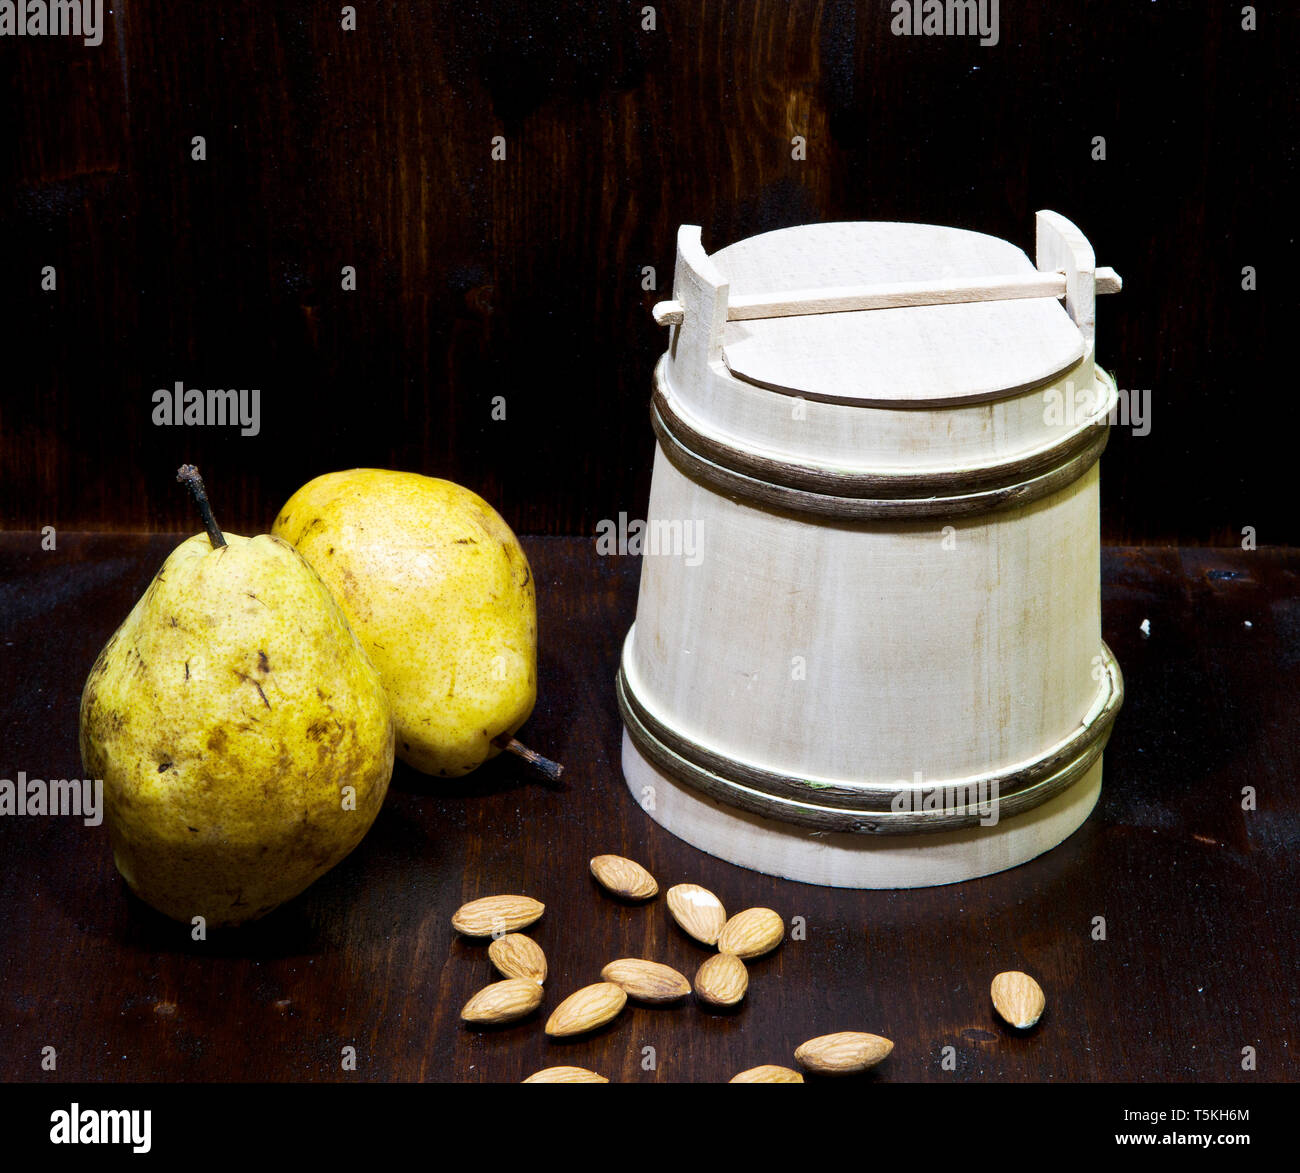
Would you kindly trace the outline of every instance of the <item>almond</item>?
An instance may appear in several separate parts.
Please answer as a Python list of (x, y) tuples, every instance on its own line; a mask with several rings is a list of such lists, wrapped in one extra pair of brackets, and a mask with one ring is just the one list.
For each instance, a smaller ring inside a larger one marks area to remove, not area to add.
[(769, 1064), (752, 1068), (738, 1074), (728, 1082), (733, 1083), (805, 1083), (803, 1076), (797, 1071), (783, 1066)]
[(598, 882), (612, 894), (630, 900), (646, 900), (658, 893), (658, 885), (651, 873), (635, 861), (616, 855), (600, 855), (590, 860), (590, 870)]
[(698, 885), (686, 883), (674, 886), (665, 894), (669, 910), (678, 925), (691, 936), (705, 945), (714, 946), (727, 920), (726, 912), (720, 900), (710, 891)]
[(840, 1032), (811, 1039), (796, 1049), (795, 1058), (806, 1070), (825, 1075), (841, 1075), (861, 1072), (873, 1067), (889, 1055), (893, 1048), (892, 1041), (877, 1035), (860, 1032)]
[(608, 1024), (623, 1010), (628, 996), (621, 987), (610, 982), (601, 982), (584, 987), (568, 997), (554, 1010), (545, 1026), (545, 1034), (555, 1037), (564, 1037), (588, 1032)]
[(667, 965), (642, 959), (625, 958), (611, 962), (600, 972), (603, 979), (622, 988), (628, 996), (643, 1002), (660, 1003), (673, 1001), (690, 993), (691, 985), (680, 972)]
[(535, 981), (524, 977), (496, 982), (482, 989), (467, 1002), (461, 1012), (461, 1017), (464, 1021), (477, 1024), (495, 1024), (509, 1022), (521, 1018), (537, 1009), (543, 998), (543, 988)]
[(725, 924), (717, 938), (717, 946), (720, 952), (734, 954), (744, 960), (755, 958), (767, 953), (780, 944), (784, 936), (784, 923), (780, 915), (771, 909), (758, 907), (747, 909), (730, 918)]
[(1045, 995), (1039, 984), (1027, 974), (1017, 971), (999, 973), (993, 980), (991, 986), (991, 997), (997, 1013), (1010, 1025), (1019, 1029), (1028, 1029), (1037, 1023), (1045, 1008)]
[(748, 975), (744, 962), (732, 953), (720, 954), (710, 957), (701, 965), (695, 976), (694, 988), (696, 994), (702, 1001), (715, 1006), (734, 1006), (744, 998), (748, 985)]
[(518, 933), (509, 933), (504, 936), (494, 939), (488, 949), (489, 960), (504, 977), (532, 980), (541, 986), (547, 975), (547, 962), (541, 947), (529, 937)]
[(609, 1083), (608, 1079), (591, 1070), (575, 1066), (557, 1066), (544, 1069), (535, 1073), (521, 1082), (525, 1083)]
[(530, 925), (541, 917), (546, 907), (542, 903), (526, 896), (502, 895), (481, 898), (462, 905), (452, 917), (452, 926), (465, 935), (479, 937), (498, 936)]

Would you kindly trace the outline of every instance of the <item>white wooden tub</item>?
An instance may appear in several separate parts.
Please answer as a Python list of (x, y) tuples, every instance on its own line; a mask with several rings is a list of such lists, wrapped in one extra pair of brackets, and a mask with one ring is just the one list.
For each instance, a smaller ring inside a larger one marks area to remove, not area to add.
[(673, 301), (655, 309), (671, 327), (669, 349), (655, 368), (652, 419), (658, 438), (647, 523), (660, 548), (644, 555), (636, 622), (627, 637), (616, 687), (625, 724), (623, 767), (628, 786), (651, 818), (702, 850), (759, 871), (837, 887), (906, 887), (959, 881), (1017, 865), (1058, 844), (1086, 819), (1099, 794), (1103, 748), (1123, 696), (1119, 668), (1100, 638), (1098, 468), (1116, 388), (1094, 362), (1094, 295), (1120, 286), (1069, 221), (1045, 211), (1037, 216), (1037, 268), (1015, 245), (981, 234), (923, 224), (822, 224), (765, 233), (706, 256), (696, 227), (680, 229)]

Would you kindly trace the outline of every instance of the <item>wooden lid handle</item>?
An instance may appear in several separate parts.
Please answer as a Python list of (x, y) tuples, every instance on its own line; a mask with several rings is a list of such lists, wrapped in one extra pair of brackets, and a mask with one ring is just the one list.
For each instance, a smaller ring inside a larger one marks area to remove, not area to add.
[[(736, 297), (728, 301), (727, 320), (749, 320), (902, 307), (1066, 296), (1066, 274), (1062, 271), (1021, 276), (988, 278), (962, 284), (946, 278), (934, 281), (820, 288)], [(651, 311), (657, 325), (680, 325), (685, 317), (682, 302), (670, 300), (657, 303)], [(1112, 268), (1106, 267), (1095, 271), (1095, 293), (1102, 294), (1118, 293), (1122, 288), (1122, 279)]]

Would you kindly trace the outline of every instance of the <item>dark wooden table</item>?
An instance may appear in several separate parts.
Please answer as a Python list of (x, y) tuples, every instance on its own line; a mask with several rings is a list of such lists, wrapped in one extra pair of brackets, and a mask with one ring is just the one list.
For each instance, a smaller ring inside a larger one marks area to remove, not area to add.
[[(1298, 1076), (1300, 825), (1297, 732), (1300, 692), (1300, 553), (1274, 550), (1107, 549), (1103, 565), (1104, 634), (1125, 672), (1128, 696), (1107, 752), (1104, 794), (1090, 821), (1054, 853), (1002, 875), (928, 891), (831, 891), (756, 875), (699, 853), (651, 824), (622, 785), (619, 767), (620, 728), (612, 687), (618, 652), (635, 607), (638, 561), (597, 557), (589, 539), (528, 540), (542, 614), (541, 695), (527, 738), (568, 765), (564, 786), (550, 790), (504, 759), (455, 784), (430, 782), (399, 765), (385, 809), (360, 849), (295, 902), (254, 926), (197, 941), (129, 896), (112, 866), (106, 832), (67, 818), (0, 818), (0, 1076), (10, 1080), (246, 1081), (397, 1080), (517, 1081), (540, 1067), (567, 1062), (593, 1067), (617, 1081), (719, 1081), (760, 1062), (786, 1063), (804, 1038), (839, 1029), (868, 1029), (896, 1040), (894, 1055), (868, 1079), (891, 1081), (1075, 1080), (1290, 1081)], [(457, 938), (448, 921), (461, 901), (496, 892), (527, 892), (549, 905), (534, 932), (552, 966), (544, 1012), (618, 956), (643, 954), (692, 974), (705, 954), (670, 923), (662, 900), (628, 908), (601, 894), (588, 875), (587, 859), (605, 851), (635, 856), (666, 886), (691, 879), (716, 890), (730, 910), (761, 903), (806, 920), (806, 937), (753, 964), (750, 994), (736, 1013), (709, 1013), (691, 1001), (672, 1009), (631, 1008), (600, 1034), (565, 1043), (545, 1039), (541, 1016), (499, 1030), (467, 1030), (457, 1018), (464, 1001), (494, 976), (483, 945)], [(92, 660), (178, 538), (60, 534), (56, 551), (41, 551), (38, 534), (0, 534), (0, 611), (6, 687), (0, 703), (1, 777), (78, 778), (77, 701)], [(1012, 967), (1038, 975), (1050, 1009), (1035, 1032), (1018, 1038), (994, 1021), (987, 992), (991, 976)], [(356, 1074), (340, 1069), (346, 1046), (357, 1048)], [(44, 1047), (56, 1048), (57, 1070), (41, 1070)], [(1257, 1070), (1242, 1070), (1243, 1047), (1256, 1049)], [(1257, 810), (1241, 809), (1245, 786), (1257, 794)], [(1105, 917), (1106, 940), (1093, 940), (1094, 917)], [(940, 1066), (945, 1047), (955, 1048), (955, 1071)]]

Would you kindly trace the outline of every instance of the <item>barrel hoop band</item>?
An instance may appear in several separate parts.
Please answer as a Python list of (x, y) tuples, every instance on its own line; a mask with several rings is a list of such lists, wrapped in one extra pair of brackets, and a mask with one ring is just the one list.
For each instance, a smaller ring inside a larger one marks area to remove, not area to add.
[[(1061, 490), (1090, 470), (1108, 443), (1107, 413), (1100, 413), (1057, 445), (997, 464), (970, 469), (915, 472), (844, 471), (780, 460), (728, 444), (692, 425), (673, 407), (661, 367), (657, 368), (650, 419), (665, 455), (682, 474), (730, 498), (779, 512), (850, 521), (956, 518), (1025, 505)], [(1097, 377), (1114, 394), (1109, 378), (1099, 370)]]
[(616, 681), (616, 694), (624, 725), (640, 753), (671, 778), (720, 802), (764, 817), (821, 831), (884, 835), (925, 833), (972, 827), (989, 821), (989, 803), (995, 800), (999, 821), (1029, 811), (1064, 791), (1086, 773), (1102, 753), (1123, 698), (1123, 679), (1111, 650), (1103, 644), (1104, 672), (1101, 691), (1088, 716), (1066, 739), (1028, 763), (980, 777), (945, 781), (924, 780), (918, 787), (882, 786), (876, 783), (815, 781), (743, 764), (685, 737), (654, 717), (635, 695), (621, 664)]

